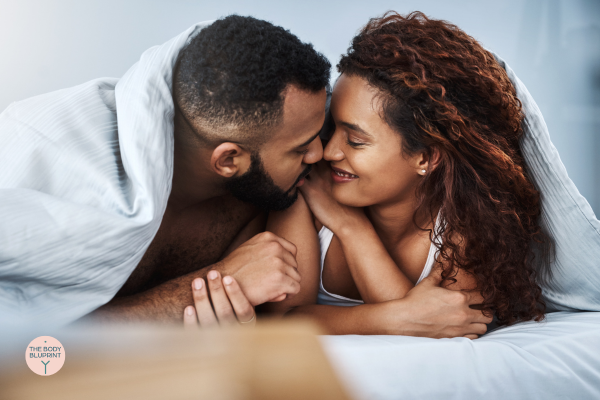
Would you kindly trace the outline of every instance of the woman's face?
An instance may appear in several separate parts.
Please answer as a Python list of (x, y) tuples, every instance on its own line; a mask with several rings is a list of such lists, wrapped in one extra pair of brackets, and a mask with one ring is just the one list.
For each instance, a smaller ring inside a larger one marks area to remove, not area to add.
[(333, 91), (330, 110), (335, 124), (335, 129), (324, 151), (324, 159), (329, 162), (333, 181), (333, 196), (340, 203), (356, 207), (364, 207), (379, 204), (406, 202), (413, 202), (415, 188), (427, 168), (423, 153), (407, 156), (402, 155), (402, 140), (400, 135), (392, 130), (380, 116), (381, 107), (377, 89), (371, 87), (363, 78), (341, 74)]

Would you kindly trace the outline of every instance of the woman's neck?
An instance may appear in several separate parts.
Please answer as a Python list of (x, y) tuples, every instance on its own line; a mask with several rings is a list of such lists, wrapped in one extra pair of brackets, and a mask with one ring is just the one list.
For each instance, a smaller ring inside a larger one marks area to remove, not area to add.
[[(370, 206), (365, 209), (367, 217), (368, 217), (382, 241), (387, 246), (396, 244), (423, 231), (415, 224), (414, 214), (417, 206), (415, 196), (411, 198), (401, 201)], [(428, 228), (434, 221), (428, 221), (426, 217), (419, 215), (416, 220), (417, 224), (422, 228)]]

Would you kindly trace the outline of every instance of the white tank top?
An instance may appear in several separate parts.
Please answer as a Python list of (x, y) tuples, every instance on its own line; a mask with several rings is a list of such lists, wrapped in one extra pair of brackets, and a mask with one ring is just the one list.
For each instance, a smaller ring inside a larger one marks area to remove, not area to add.
[[(364, 304), (363, 300), (358, 300), (349, 298), (328, 292), (324, 287), (323, 282), (323, 271), (325, 258), (333, 237), (334, 236), (333, 232), (323, 225), (318, 234), (320, 242), (321, 257), (320, 260), (320, 278), (317, 304), (340, 306), (354, 306)], [(432, 243), (429, 250), (427, 259), (423, 270), (416, 284), (417, 284), (430, 274), (434, 263), (437, 257), (437, 247)], [(435, 230), (439, 230), (440, 217), (436, 218)]]

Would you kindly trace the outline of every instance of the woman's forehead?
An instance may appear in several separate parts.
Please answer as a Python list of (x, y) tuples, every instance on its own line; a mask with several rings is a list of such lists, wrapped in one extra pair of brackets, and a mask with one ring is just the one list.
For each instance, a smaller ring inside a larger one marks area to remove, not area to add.
[(342, 75), (337, 81), (333, 91), (331, 103), (331, 111), (336, 123), (342, 122), (347, 125), (356, 125), (368, 132), (374, 134), (391, 133), (392, 129), (389, 126), (382, 118), (382, 106), (381, 102), (382, 98), (378, 89), (372, 87), (365, 79), (355, 76), (350, 76)]

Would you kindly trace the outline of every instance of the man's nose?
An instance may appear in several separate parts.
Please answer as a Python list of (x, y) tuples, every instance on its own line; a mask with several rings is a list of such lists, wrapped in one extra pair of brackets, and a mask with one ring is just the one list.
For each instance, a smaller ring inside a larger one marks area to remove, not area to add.
[(308, 145), (308, 151), (305, 155), (303, 160), (304, 164), (312, 164), (316, 163), (322, 159), (323, 155), (323, 149), (322, 142), (318, 136)]

